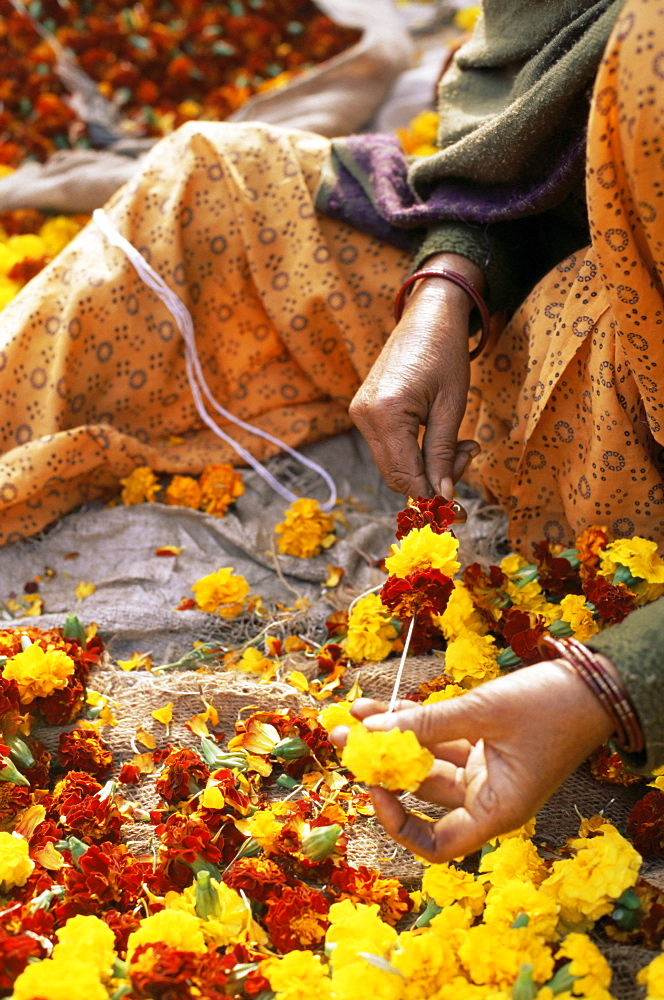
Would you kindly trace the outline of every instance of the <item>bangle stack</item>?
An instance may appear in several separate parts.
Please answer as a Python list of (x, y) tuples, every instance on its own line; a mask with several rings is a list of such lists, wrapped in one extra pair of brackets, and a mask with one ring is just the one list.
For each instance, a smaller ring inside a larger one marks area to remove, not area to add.
[(479, 313), (481, 321), (481, 333), (479, 342), (470, 352), (470, 360), (476, 358), (482, 351), (488, 339), (490, 328), (490, 319), (489, 312), (483, 297), (473, 283), (458, 273), (450, 270), (429, 268), (418, 271), (408, 277), (399, 290), (395, 300), (394, 311), (396, 322), (400, 320), (403, 312), (408, 292), (413, 284), (417, 281), (431, 277), (443, 278), (452, 282), (465, 290), (472, 300)]
[(644, 749), (644, 738), (636, 711), (626, 691), (607, 670), (599, 657), (589, 648), (574, 638), (559, 639), (548, 635), (544, 641), (548, 647), (552, 647), (558, 655), (594, 693), (605, 710), (614, 722), (614, 736), (612, 740), (618, 750), (637, 754)]

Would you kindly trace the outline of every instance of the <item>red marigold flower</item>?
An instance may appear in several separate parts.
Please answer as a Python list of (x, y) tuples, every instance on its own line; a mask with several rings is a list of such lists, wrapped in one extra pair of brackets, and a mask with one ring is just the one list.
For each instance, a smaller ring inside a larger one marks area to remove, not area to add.
[(191, 1000), (191, 983), (198, 965), (198, 957), (194, 952), (175, 951), (162, 942), (141, 944), (134, 952), (129, 970), (130, 978), (135, 996), (142, 998), (155, 998), (168, 997), (168, 1000)]
[(406, 507), (396, 515), (397, 524), (396, 539), (400, 540), (413, 529), (421, 529), (428, 524), (435, 533), (444, 533), (457, 520), (458, 506), (454, 500), (448, 500), (437, 494), (432, 498), (424, 498), (419, 496), (415, 499), (409, 498)]
[(188, 798), (199, 789), (204, 787), (210, 775), (209, 769), (199, 755), (194, 751), (188, 748), (174, 749), (165, 759), (163, 769), (155, 784), (156, 791), (169, 803), (175, 803)]
[(273, 860), (264, 857), (239, 859), (224, 875), (223, 881), (237, 891), (243, 890), (250, 899), (260, 902), (267, 902), (271, 898), (279, 894), (283, 886), (294, 884), (280, 867)]
[(268, 910), (263, 921), (271, 936), (273, 946), (282, 953), (298, 949), (316, 948), (322, 941), (329, 923), (327, 916), (330, 904), (318, 890), (305, 886), (291, 887), (286, 885), (282, 890), (279, 898), (267, 900)]
[(31, 803), (33, 793), (32, 788), (24, 786), (18, 786), (10, 782), (1, 781), (0, 786), (0, 830), (7, 832), (12, 832), (15, 826), (15, 821), (18, 815), (24, 811)]
[(87, 842), (97, 843), (106, 840), (117, 842), (123, 822), (123, 818), (111, 794), (102, 800), (97, 793), (101, 791), (102, 786), (85, 772), (70, 772), (55, 788), (51, 802), (50, 813), (51, 818), (59, 822), (67, 835), (73, 835)]
[[(35, 762), (31, 768), (22, 768), (22, 772), (29, 782), (33, 791), (36, 789), (44, 789), (48, 787), (50, 782), (50, 773), (51, 755), (41, 741), (32, 737), (26, 740)], [(0, 816), (3, 812), (0, 808)]]
[(643, 783), (645, 778), (628, 770), (619, 754), (613, 751), (609, 745), (603, 745), (594, 752), (589, 760), (591, 775), (599, 782), (626, 786)]
[(605, 578), (601, 576), (593, 576), (585, 579), (583, 583), (583, 591), (588, 601), (594, 605), (599, 616), (605, 621), (616, 624), (622, 621), (636, 606), (636, 597), (623, 583), (612, 584)]
[(503, 589), (508, 582), (507, 577), (498, 566), (491, 565), (486, 569), (478, 563), (472, 563), (463, 571), (462, 578), (464, 583), (471, 593), (474, 603), (482, 617), (491, 628), (495, 627), (501, 616), (502, 610), (510, 606), (512, 602)]
[(29, 958), (41, 959), (47, 956), (43, 947), (34, 937), (25, 933), (7, 933), (0, 927), (0, 994), (7, 995), (11, 993), (16, 979), (27, 966)]
[(627, 836), (631, 838), (635, 848), (642, 854), (651, 856), (664, 857), (664, 792), (654, 787), (638, 802), (634, 805), (628, 816), (626, 830)]
[(0, 675), (0, 734), (8, 737), (16, 733), (22, 721), (19, 689), (15, 679), (8, 680)]
[(113, 766), (113, 758), (109, 747), (96, 731), (85, 729), (73, 729), (60, 735), (58, 756), (63, 768), (87, 772), (99, 780), (104, 780)]
[(392, 611), (401, 621), (408, 620), (416, 614), (424, 616), (434, 614), (442, 614), (454, 587), (453, 580), (441, 571), (430, 567), (426, 569), (420, 569), (408, 574), (404, 579), (393, 576), (388, 577), (380, 592), (380, 597), (384, 605)]
[[(76, 866), (67, 866), (64, 876), (66, 915), (77, 913), (90, 913), (99, 915), (99, 911), (111, 908), (121, 912), (132, 911), (143, 894), (143, 882), (150, 886), (153, 879), (153, 868), (152, 859), (143, 861), (133, 856), (125, 845), (105, 842), (99, 845), (91, 845), (79, 859)], [(59, 916), (65, 915), (59, 910)]]
[(581, 592), (581, 581), (577, 570), (567, 557), (561, 554), (566, 550), (562, 544), (552, 542), (545, 540), (532, 544), (538, 569), (538, 576), (541, 587), (552, 594), (577, 594)]
[(539, 662), (546, 656), (537, 645), (546, 631), (546, 621), (542, 616), (515, 608), (511, 608), (504, 614), (502, 631), (504, 638), (515, 654), (527, 665)]
[(407, 890), (397, 878), (383, 878), (378, 870), (363, 866), (353, 867), (341, 861), (341, 865), (334, 870), (329, 882), (329, 891), (336, 900), (349, 899), (364, 904), (379, 903), (381, 919), (392, 926), (396, 926), (400, 919), (413, 908), (413, 902)]

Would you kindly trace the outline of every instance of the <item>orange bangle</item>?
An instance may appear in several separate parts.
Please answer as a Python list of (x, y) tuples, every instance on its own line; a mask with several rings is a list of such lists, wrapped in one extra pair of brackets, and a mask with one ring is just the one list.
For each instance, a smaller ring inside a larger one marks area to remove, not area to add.
[(483, 297), (473, 283), (456, 272), (445, 269), (425, 268), (409, 276), (398, 291), (395, 301), (394, 312), (396, 323), (400, 320), (404, 310), (407, 294), (411, 287), (416, 281), (430, 277), (439, 277), (451, 281), (465, 290), (472, 300), (480, 315), (481, 323), (481, 331), (479, 343), (470, 351), (470, 360), (475, 359), (482, 351), (488, 339), (490, 328), (490, 319), (489, 312)]

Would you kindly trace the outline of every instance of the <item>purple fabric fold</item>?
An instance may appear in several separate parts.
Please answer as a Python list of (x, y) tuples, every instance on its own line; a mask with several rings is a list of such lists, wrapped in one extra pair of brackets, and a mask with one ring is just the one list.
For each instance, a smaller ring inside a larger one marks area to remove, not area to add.
[(523, 218), (546, 210), (561, 202), (583, 175), (585, 152), (585, 134), (577, 135), (542, 176), (523, 186), (483, 185), (446, 178), (424, 196), (418, 196), (408, 181), (408, 161), (397, 138), (388, 134), (368, 133), (335, 140), (332, 145), (332, 181), (322, 185), (317, 204), (321, 211), (404, 249), (414, 249), (425, 231), (441, 223), (452, 221), (476, 225)]

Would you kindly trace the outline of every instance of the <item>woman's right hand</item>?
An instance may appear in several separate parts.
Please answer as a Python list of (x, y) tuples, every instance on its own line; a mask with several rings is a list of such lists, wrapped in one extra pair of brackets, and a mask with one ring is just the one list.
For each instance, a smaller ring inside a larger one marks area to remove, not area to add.
[[(408, 300), (402, 316), (350, 406), (351, 417), (367, 442), (380, 472), (390, 489), (407, 496), (430, 496), (437, 493), (451, 499), (454, 485), (479, 449), (475, 441), (458, 441), (458, 430), (465, 410), (469, 383), (469, 317), (474, 303), (462, 288), (444, 278), (428, 278), (417, 283)], [(443, 267), (461, 274), (481, 289), (484, 280), (480, 269), (466, 258), (453, 254), (440, 254), (428, 259), (425, 267)], [(420, 426), (425, 428), (420, 446)]]

